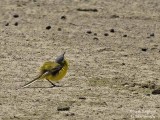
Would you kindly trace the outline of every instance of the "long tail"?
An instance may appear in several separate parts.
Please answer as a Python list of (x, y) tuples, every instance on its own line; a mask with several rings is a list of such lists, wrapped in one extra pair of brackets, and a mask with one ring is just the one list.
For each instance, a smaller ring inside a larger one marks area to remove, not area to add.
[(29, 85), (39, 79), (42, 75), (39, 75), (38, 77), (27, 83), (20, 88), (23, 88)]
[(31, 81), (22, 86), (21, 88), (23, 88), (29, 85), (39, 79), (43, 77), (48, 74), (49, 74), (48, 70), (47, 72), (41, 74), (37, 77)]

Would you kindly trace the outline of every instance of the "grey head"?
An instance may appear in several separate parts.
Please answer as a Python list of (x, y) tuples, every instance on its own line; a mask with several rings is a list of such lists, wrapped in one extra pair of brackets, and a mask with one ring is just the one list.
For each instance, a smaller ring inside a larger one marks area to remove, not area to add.
[(57, 57), (55, 61), (56, 62), (60, 64), (64, 61), (64, 59), (65, 51), (64, 53)]

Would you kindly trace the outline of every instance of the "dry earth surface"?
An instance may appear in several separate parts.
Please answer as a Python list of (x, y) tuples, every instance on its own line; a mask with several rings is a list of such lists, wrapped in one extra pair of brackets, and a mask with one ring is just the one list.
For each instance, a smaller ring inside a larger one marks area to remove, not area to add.
[[(160, 5), (159, 0), (0, 0), (0, 79), (1, 83), (0, 88), (0, 119), (3, 120), (151, 120), (160, 120), (160, 41)], [(64, 51), (67, 52), (66, 57), (70, 64), (68, 73), (64, 79), (58, 83), (61, 87), (50, 88), (50, 84), (46, 81), (38, 81), (26, 88), (22, 89), (17, 89), (38, 75), (38, 68), (42, 65), (44, 61), (51, 61)]]

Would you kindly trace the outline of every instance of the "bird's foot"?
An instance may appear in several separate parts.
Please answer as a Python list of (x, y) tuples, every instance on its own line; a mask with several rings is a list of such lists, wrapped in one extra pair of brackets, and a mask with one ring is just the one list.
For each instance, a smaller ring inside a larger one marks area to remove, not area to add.
[(51, 88), (56, 87), (62, 87), (59, 85), (52, 84)]
[(54, 84), (52, 84), (51, 88), (56, 87), (56, 85)]

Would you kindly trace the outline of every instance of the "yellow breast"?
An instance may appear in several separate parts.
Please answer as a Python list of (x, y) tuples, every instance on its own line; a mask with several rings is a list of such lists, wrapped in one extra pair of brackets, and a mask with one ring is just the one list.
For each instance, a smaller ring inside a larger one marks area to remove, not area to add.
[(58, 81), (62, 79), (66, 74), (68, 69), (68, 63), (65, 59), (64, 64), (63, 68), (59, 71), (59, 73), (53, 76), (54, 75), (47, 75), (45, 78), (52, 81)]

